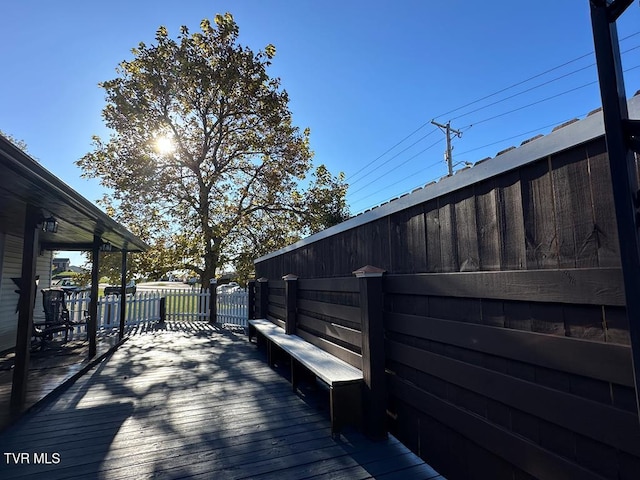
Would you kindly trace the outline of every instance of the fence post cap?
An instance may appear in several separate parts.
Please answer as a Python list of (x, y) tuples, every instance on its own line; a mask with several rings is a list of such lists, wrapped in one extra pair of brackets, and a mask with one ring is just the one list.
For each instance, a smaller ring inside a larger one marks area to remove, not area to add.
[(264, 283), (268, 282), (268, 278), (264, 277), (260, 277), (262, 278), (258, 278), (256, 281), (260, 283)]
[(386, 270), (376, 267), (370, 265), (366, 265), (352, 272), (357, 278), (377, 277), (381, 277), (386, 271)]
[(288, 274), (286, 275), (281, 278), (285, 281), (290, 281), (297, 280), (299, 277), (297, 275), (293, 274)]

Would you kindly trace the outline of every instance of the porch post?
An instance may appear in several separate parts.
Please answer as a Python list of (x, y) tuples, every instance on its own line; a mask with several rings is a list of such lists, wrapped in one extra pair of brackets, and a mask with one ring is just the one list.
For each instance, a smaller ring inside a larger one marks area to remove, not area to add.
[(99, 258), (101, 239), (98, 235), (94, 235), (92, 254), (91, 290), (90, 294), (89, 317), (87, 326), (89, 343), (89, 350), (88, 357), (91, 358), (95, 356), (97, 351), (96, 336), (97, 332), (98, 302), (99, 280)]
[(352, 273), (359, 279), (362, 346), (362, 368), (364, 380), (363, 401), (363, 408), (365, 432), (372, 438), (385, 438), (387, 434), (386, 429), (386, 391), (383, 310), (383, 297), (382, 277), (385, 271), (381, 269), (367, 265)]
[(266, 319), (268, 312), (268, 278), (262, 277), (257, 280), (257, 294), (256, 296), (257, 300), (256, 311), (257, 309), (256, 316), (257, 318)]
[(159, 314), (160, 318), (159, 323), (162, 325), (164, 325), (166, 321), (166, 297), (162, 297), (160, 298), (159, 307)]
[(18, 307), (18, 325), (16, 337), (15, 358), (10, 405), (11, 415), (18, 415), (22, 410), (26, 400), (30, 354), (31, 333), (33, 324), (33, 318), (36, 290), (35, 280), (37, 259), (39, 252), (39, 228), (41, 212), (31, 205), (27, 205), (25, 217), (25, 222), (23, 239), (22, 262), (20, 292)]
[(123, 340), (125, 326), (126, 316), (127, 299), (126, 290), (126, 282), (127, 260), (127, 250), (123, 249), (121, 253), (122, 255), (121, 274), (120, 315), (120, 319), (118, 336), (119, 340)]
[(256, 295), (256, 281), (251, 279), (248, 283), (247, 290), (248, 290), (247, 307), (248, 319), (255, 319), (256, 317), (255, 309)]
[(296, 334), (296, 324), (297, 320), (296, 316), (297, 310), (297, 283), (298, 277), (292, 273), (282, 277), (285, 282), (285, 334)]
[(213, 277), (210, 281), (209, 289), (210, 301), (210, 314), (209, 323), (213, 324), (217, 323), (217, 280)]
[(603, 110), (603, 118), (618, 232), (622, 270), (624, 280), (626, 313), (628, 320), (636, 398), (636, 411), (640, 413), (640, 297), (638, 293), (640, 286), (640, 194), (633, 151), (640, 152), (640, 120), (630, 120), (628, 110), (616, 23), (617, 19), (633, 1), (629, 0), (617, 0), (613, 2), (602, 0), (591, 0), (590, 4), (595, 53)]

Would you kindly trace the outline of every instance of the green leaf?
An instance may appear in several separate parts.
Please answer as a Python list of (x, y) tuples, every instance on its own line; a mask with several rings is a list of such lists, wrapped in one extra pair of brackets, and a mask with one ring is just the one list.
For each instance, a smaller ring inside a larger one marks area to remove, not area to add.
[(159, 39), (164, 38), (168, 36), (168, 32), (165, 26), (160, 26), (157, 31), (156, 34), (156, 38)]
[(276, 52), (276, 49), (274, 45), (272, 44), (268, 44), (265, 48), (265, 53), (269, 59), (271, 59), (275, 56)]
[[(205, 33), (211, 32), (212, 30), (211, 24), (209, 20), (207, 19), (203, 19), (200, 24), (200, 26), (201, 30)], [(219, 19), (220, 21), (222, 18), (218, 13), (215, 18), (215, 23), (218, 25), (220, 25)]]

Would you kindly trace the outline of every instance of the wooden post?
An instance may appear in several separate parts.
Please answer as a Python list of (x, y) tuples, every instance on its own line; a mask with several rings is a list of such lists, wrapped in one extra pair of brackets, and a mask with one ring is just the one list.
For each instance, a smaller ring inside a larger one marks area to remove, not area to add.
[(99, 261), (100, 247), (102, 243), (100, 236), (94, 235), (94, 239), (92, 251), (91, 291), (90, 296), (89, 316), (87, 326), (87, 330), (89, 342), (89, 350), (88, 357), (92, 358), (96, 355), (97, 349), (96, 337), (97, 331), (98, 303), (99, 273)]
[(120, 312), (119, 327), (118, 336), (119, 340), (123, 340), (125, 326), (126, 314), (127, 297), (126, 292), (126, 282), (127, 260), (127, 250), (123, 249), (121, 253), (122, 257), (121, 270), (121, 283), (120, 300), (121, 298), (120, 307)]
[(619, 0), (614, 2), (590, 0), (590, 6), (597, 68), (601, 94), (605, 132), (620, 249), (622, 270), (624, 279), (626, 312), (628, 320), (636, 396), (636, 409), (640, 416), (640, 297), (638, 293), (640, 286), (640, 194), (636, 170), (636, 164), (632, 148), (639, 150), (640, 121), (629, 119), (625, 87), (617, 31), (616, 20), (632, 2), (628, 0)]
[(256, 281), (254, 280), (249, 281), (247, 286), (248, 290), (247, 305), (247, 311), (248, 319), (255, 319), (256, 317), (255, 307), (256, 297)]
[(292, 273), (282, 277), (285, 282), (285, 334), (296, 334), (296, 324), (297, 320), (296, 316), (297, 308), (297, 283), (298, 277)]
[(217, 323), (217, 282), (215, 278), (211, 278), (209, 287), (210, 303), (210, 314), (209, 323), (213, 324)]
[(382, 287), (382, 276), (385, 271), (368, 265), (353, 272), (359, 280), (361, 320), (362, 352), (362, 368), (364, 380), (363, 400), (364, 428), (366, 434), (372, 438), (379, 439), (387, 437), (386, 424), (386, 391), (384, 337)]
[(10, 411), (13, 416), (18, 415), (23, 409), (26, 399), (30, 358), (31, 333), (33, 325), (33, 314), (36, 291), (35, 278), (37, 257), (39, 253), (39, 228), (41, 214), (39, 210), (27, 204), (23, 238), (22, 263), (20, 286), (20, 296), (18, 302), (18, 322), (16, 338), (15, 355), (10, 405)]
[(105, 320), (106, 318), (105, 325), (111, 328), (112, 320), (112, 300), (110, 300), (106, 303)]
[(266, 319), (268, 312), (268, 279), (263, 277), (262, 277), (257, 280), (257, 295), (256, 316), (258, 318), (262, 318)]
[(162, 297), (160, 298), (159, 311), (160, 319), (159, 323), (164, 324), (166, 320), (166, 297)]

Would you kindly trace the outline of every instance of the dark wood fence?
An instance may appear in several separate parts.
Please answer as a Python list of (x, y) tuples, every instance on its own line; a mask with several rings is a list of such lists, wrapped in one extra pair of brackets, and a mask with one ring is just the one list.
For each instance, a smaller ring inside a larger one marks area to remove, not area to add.
[[(451, 190), (436, 185), (437, 196), (417, 193), (427, 200), (401, 209), (388, 208), (357, 222), (257, 260), (256, 275), (275, 281), (270, 312), (276, 322), (284, 306), (277, 282), (288, 273), (300, 276), (297, 334), (358, 366), (358, 295), (352, 271), (369, 264), (386, 270), (382, 283), (387, 424), (389, 431), (449, 478), (512, 478), (640, 479), (640, 425), (635, 406), (635, 393), (608, 160), (603, 137), (597, 136), (580, 143), (519, 164), (513, 169), (463, 182), (450, 178)], [(463, 173), (483, 172), (483, 163)], [(502, 162), (500, 155), (489, 162)]]
[[(608, 267), (620, 265), (617, 232), (606, 148), (603, 137), (568, 150), (554, 154), (498, 176), (479, 180), (473, 184), (437, 197), (425, 202), (307, 244), (281, 255), (274, 255), (257, 263), (257, 275), (273, 279), (294, 271), (302, 278), (345, 276), (365, 264), (372, 264), (393, 273), (443, 272)], [(501, 162), (498, 157), (491, 162)], [(463, 173), (472, 172), (477, 166)]]

